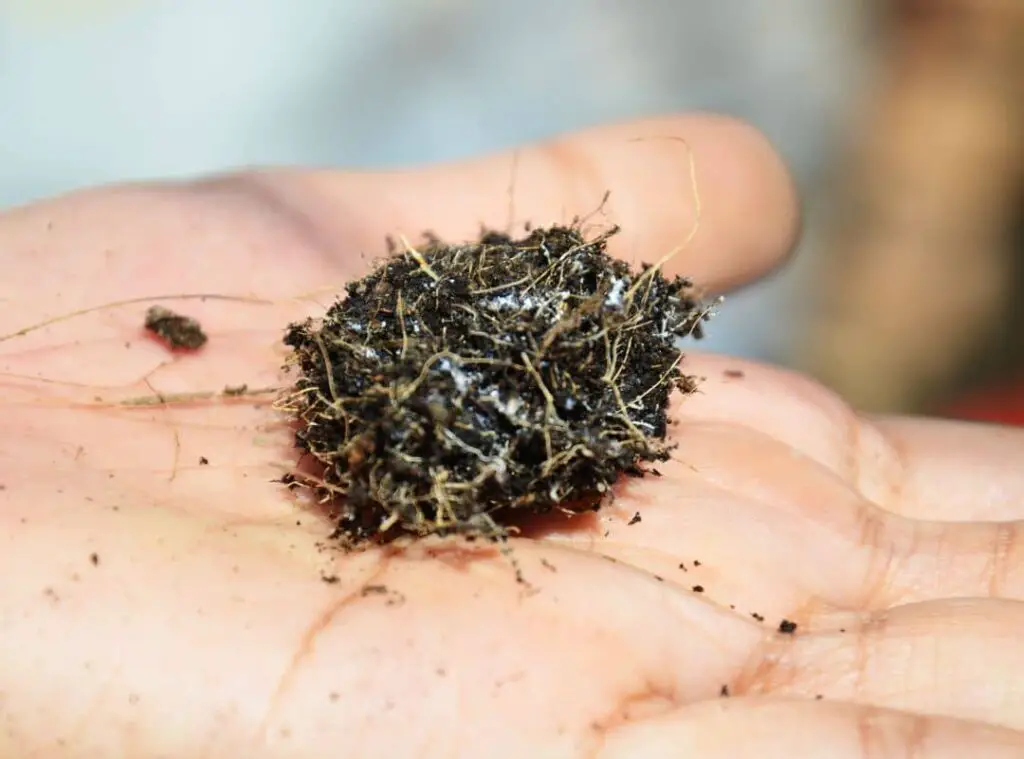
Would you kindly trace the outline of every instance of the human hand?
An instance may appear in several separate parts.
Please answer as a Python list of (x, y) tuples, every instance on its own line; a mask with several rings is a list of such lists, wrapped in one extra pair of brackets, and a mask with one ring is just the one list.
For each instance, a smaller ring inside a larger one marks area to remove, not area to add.
[[(781, 260), (796, 231), (795, 203), (787, 177), (765, 142), (744, 126), (711, 117), (688, 117), (605, 128), (508, 155), (453, 166), (384, 174), (275, 170), (186, 184), (98, 189), (15, 210), (0, 218), (3, 269), (0, 364), (4, 426), (0, 489), (0, 755), (52, 757), (597, 756), (601, 757), (750, 756), (1024, 756), (1024, 643), (1024, 564), (1017, 522), (1024, 514), (1023, 437), (1011, 431), (920, 421), (859, 419), (828, 393), (800, 376), (731, 359), (693, 353), (683, 369), (706, 378), (700, 393), (673, 406), (679, 448), (661, 477), (628, 482), (597, 517), (542, 524), (511, 545), (532, 589), (516, 583), (507, 559), (488, 548), (343, 555), (320, 546), (331, 527), (273, 480), (294, 455), (264, 396), (126, 407), (127, 398), (280, 384), (281, 333), (288, 322), (320, 312), (347, 279), (363, 274), (387, 233), (431, 230), (448, 239), (471, 238), (482, 224), (503, 228), (511, 215), (541, 224), (592, 212), (611, 189), (605, 220), (623, 225), (612, 252), (636, 262), (655, 259), (685, 237), (695, 221), (685, 152), (665, 135), (684, 136), (695, 153), (704, 209), (698, 234), (669, 267), (719, 291), (753, 279)], [(142, 313), (155, 302), (199, 318), (211, 340), (198, 355), (173, 355), (141, 334)], [(11, 337), (24, 327), (84, 309), (133, 299)], [(234, 296), (175, 301), (172, 293)], [(783, 618), (798, 623), (793, 633), (777, 632)]]

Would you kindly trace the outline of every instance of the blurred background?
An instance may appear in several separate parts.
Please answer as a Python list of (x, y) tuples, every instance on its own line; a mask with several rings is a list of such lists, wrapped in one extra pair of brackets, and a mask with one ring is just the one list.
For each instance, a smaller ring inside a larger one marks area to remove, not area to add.
[(794, 172), (807, 208), (808, 229), (790, 268), (726, 301), (704, 347), (808, 370), (864, 410), (937, 413), (1024, 423), (1024, 156), (1024, 2), (1015, 0), (439, 0), (0, 0), (0, 208), (99, 182), (192, 175), (247, 165), (291, 163), (367, 167), (456, 158), (606, 121), (690, 109), (721, 111), (750, 121), (771, 138)]

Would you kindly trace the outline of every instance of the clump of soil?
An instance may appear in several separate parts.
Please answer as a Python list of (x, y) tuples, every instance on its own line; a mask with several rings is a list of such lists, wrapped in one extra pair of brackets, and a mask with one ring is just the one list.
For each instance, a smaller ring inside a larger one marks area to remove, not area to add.
[(178, 314), (162, 306), (154, 305), (147, 310), (144, 327), (165, 341), (170, 348), (184, 350), (197, 350), (207, 342), (207, 337), (198, 321), (190, 317)]
[(667, 460), (672, 446), (666, 443), (666, 408), (671, 391), (693, 392), (696, 380), (680, 371), (679, 338), (702, 335), (702, 324), (711, 314), (687, 278), (668, 279), (648, 264), (638, 272), (606, 254), (606, 244), (617, 228), (587, 240), (577, 225), (534, 230), (522, 239), (487, 232), (476, 243), (451, 245), (431, 237), (423, 248), (396, 251), (368, 276), (347, 285), (347, 293), (320, 318), (290, 325), (283, 341), (295, 351), (288, 364), (299, 376), (278, 405), (298, 422), (295, 445), (322, 465), (319, 475), (288, 474), (286, 483), (310, 487), (321, 500), (337, 505), (337, 537), (352, 545), (405, 533), (504, 538), (518, 517), (560, 509), (575, 512), (599, 508), (601, 497), (622, 475), (641, 476), (650, 471), (647, 463)]

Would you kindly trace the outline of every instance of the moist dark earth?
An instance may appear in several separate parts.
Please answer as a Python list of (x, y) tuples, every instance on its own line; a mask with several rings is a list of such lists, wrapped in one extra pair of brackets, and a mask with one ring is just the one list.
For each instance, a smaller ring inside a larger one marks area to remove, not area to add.
[(669, 458), (666, 408), (672, 391), (693, 392), (696, 379), (682, 372), (679, 339), (702, 336), (702, 325), (711, 313), (688, 278), (667, 278), (648, 264), (635, 271), (606, 252), (617, 227), (587, 238), (576, 224), (531, 230), (518, 239), (492, 231), (467, 244), (449, 244), (430, 236), (418, 247), (392, 245), (391, 253), (368, 276), (352, 282), (322, 318), (289, 325), (283, 341), (292, 351), (287, 367), (294, 381), (276, 405), (296, 422), (295, 444), (316, 473), (304, 467), (283, 478), (286, 485), (308, 488), (336, 514), (336, 537), (349, 546), (406, 534), (456, 534), (503, 539), (518, 516), (561, 510), (572, 513), (599, 509), (604, 495), (621, 477), (651, 474), (652, 464)]

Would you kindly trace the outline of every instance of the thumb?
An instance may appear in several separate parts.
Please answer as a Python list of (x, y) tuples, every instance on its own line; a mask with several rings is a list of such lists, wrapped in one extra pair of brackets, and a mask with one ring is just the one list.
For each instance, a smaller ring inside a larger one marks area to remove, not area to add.
[(763, 136), (748, 125), (719, 116), (691, 115), (636, 121), (589, 129), (517, 149), (460, 162), (399, 170), (366, 172), (289, 170), (264, 172), (254, 177), (282, 201), (311, 219), (315, 226), (358, 250), (377, 250), (385, 235), (401, 233), (413, 239), (427, 229), (446, 239), (461, 240), (475, 236), (481, 227), (514, 231), (527, 222), (535, 226), (572, 222), (573, 218), (590, 216), (595, 223), (620, 225), (623, 232), (610, 241), (610, 252), (637, 265), (656, 262), (679, 248), (665, 268), (666, 275), (683, 274), (716, 293), (746, 284), (779, 264), (792, 247), (800, 224), (793, 185), (779, 157)]

